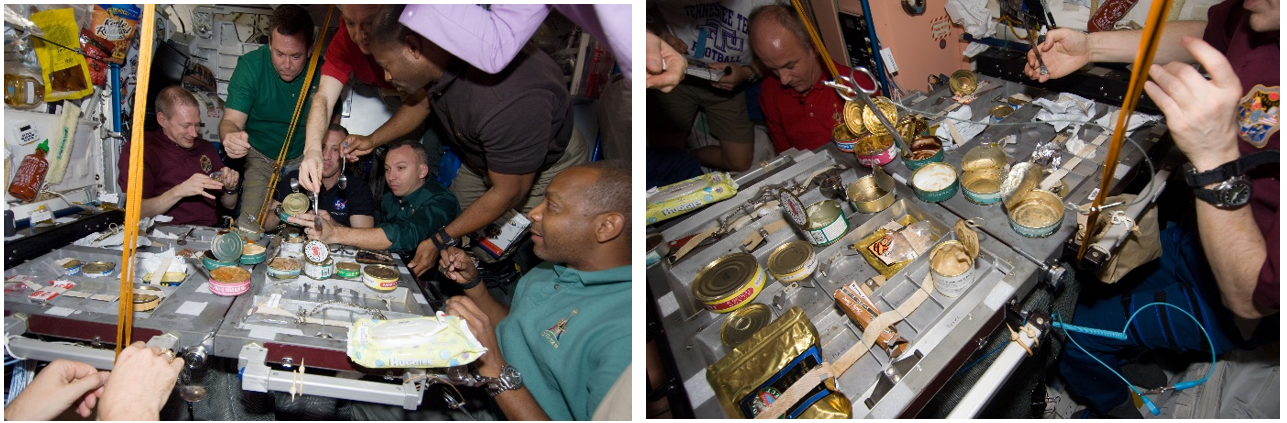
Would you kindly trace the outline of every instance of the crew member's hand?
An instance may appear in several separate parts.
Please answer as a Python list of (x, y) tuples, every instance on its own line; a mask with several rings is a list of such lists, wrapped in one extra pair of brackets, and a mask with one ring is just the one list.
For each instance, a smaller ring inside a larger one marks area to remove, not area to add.
[(322, 151), (309, 150), (305, 150), (299, 169), (299, 180), (301, 187), (312, 192), (321, 192), (322, 181), (321, 176), (323, 166)]
[(230, 191), (236, 190), (239, 186), (240, 180), (240, 173), (229, 167), (224, 167), (219, 171), (220, 177), (218, 180), (222, 185), (222, 189)]
[(188, 180), (172, 188), (177, 195), (184, 198), (191, 196), (200, 195), (212, 200), (217, 198), (213, 195), (205, 190), (222, 190), (224, 186), (223, 182), (210, 178), (208, 175), (200, 173), (194, 173)]
[(477, 359), (475, 363), (478, 367), (479, 375), (486, 377), (499, 377), (501, 368), (506, 364), (504, 359), (501, 355), (496, 338), (495, 327), (484, 312), (471, 300), (464, 296), (456, 296), (448, 299), (444, 310), (446, 314), (460, 317), (465, 320), (470, 331), (473, 335), (488, 351)]
[(1050, 79), (1061, 78), (1079, 69), (1089, 63), (1089, 56), (1090, 48), (1088, 35), (1079, 31), (1062, 28), (1058, 28), (1047, 32), (1045, 41), (1037, 46), (1048, 71), (1048, 75), (1041, 75), (1040, 65), (1034, 52), (1030, 50), (1027, 56), (1027, 61), (1024, 71), (1027, 76), (1039, 82), (1045, 82)]
[(434, 267), (435, 263), (439, 262), (439, 252), (431, 237), (437, 236), (435, 234), (419, 243), (417, 247), (412, 261), (407, 264), (410, 271), (418, 277), (422, 275)]
[(159, 420), (159, 412), (168, 400), (185, 362), (181, 357), (172, 357), (163, 353), (159, 348), (146, 346), (143, 342), (136, 342), (122, 350), (115, 363), (112, 375), (108, 380), (99, 404), (99, 420)]
[(53, 361), (37, 374), (35, 378), (20, 395), (5, 408), (5, 420), (40, 421), (52, 420), (57, 417), (65, 410), (78, 403), (77, 414), (88, 418), (104, 391), (104, 386), (108, 379), (109, 373), (99, 371), (89, 364), (59, 359)]
[(747, 67), (737, 63), (712, 63), (711, 68), (718, 69), (731, 68), (731, 72), (725, 75), (718, 80), (711, 83), (716, 88), (727, 90), (732, 90), (740, 86), (750, 79), (751, 73)]
[(350, 134), (344, 139), (342, 150), (345, 158), (351, 162), (356, 160), (361, 156), (369, 154), (378, 146), (370, 136)]
[(439, 269), (450, 279), (459, 284), (464, 284), (470, 282), (478, 275), (478, 271), (473, 261), (462, 249), (455, 247), (451, 247), (441, 253), (441, 257), (439, 263)]
[(229, 158), (241, 158), (247, 155), (250, 148), (248, 137), (248, 133), (244, 131), (226, 133), (222, 141), (223, 147)]
[[(322, 210), (319, 212), (308, 212), (290, 216), (287, 221), (291, 223), (303, 226), (305, 235), (310, 239), (318, 240), (328, 244), (334, 241), (337, 228), (341, 225), (332, 218), (327, 210)], [(316, 228), (315, 223), (319, 218), (321, 222), (321, 229)]]
[(652, 33), (647, 31), (647, 61), (646, 65), (647, 75), (647, 89), (656, 89), (667, 93), (680, 83), (685, 76), (684, 72), (687, 67), (687, 60), (671, 46)]
[(664, 31), (659, 37), (668, 45), (674, 49), (678, 53), (685, 56), (688, 52), (688, 47), (686, 43), (672, 34)]
[(1152, 80), (1145, 83), (1145, 90), (1153, 101), (1165, 113), (1168, 128), (1176, 145), (1190, 160), (1198, 171), (1207, 171), (1227, 162), (1237, 159), (1240, 155), (1237, 144), (1239, 129), (1236, 119), (1237, 108), (1243, 92), (1240, 80), (1223, 54), (1202, 40), (1186, 35), (1182, 41), (1184, 46), (1212, 77), (1208, 81), (1191, 65), (1179, 62), (1172, 62), (1162, 66), (1153, 64), (1149, 71)]

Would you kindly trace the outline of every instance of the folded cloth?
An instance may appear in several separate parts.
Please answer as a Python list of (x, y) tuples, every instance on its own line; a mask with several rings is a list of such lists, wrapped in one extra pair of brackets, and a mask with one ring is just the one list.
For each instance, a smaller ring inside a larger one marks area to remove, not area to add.
[(962, 25), (967, 33), (976, 38), (990, 37), (996, 33), (988, 6), (988, 0), (949, 0), (944, 7), (954, 23)]

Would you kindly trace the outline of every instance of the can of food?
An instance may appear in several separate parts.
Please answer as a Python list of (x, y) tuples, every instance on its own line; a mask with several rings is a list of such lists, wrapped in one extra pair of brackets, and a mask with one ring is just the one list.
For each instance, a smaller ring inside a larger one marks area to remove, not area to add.
[(246, 243), (239, 233), (233, 232), (228, 232), (215, 237), (211, 244), (211, 251), (214, 258), (221, 262), (237, 262), (242, 254), (243, 249)]
[(964, 173), (966, 171), (987, 170), (1002, 170), (1008, 165), (1008, 158), (1003, 148), (995, 143), (988, 143), (971, 148), (963, 157), (961, 163), (961, 169)]
[(989, 113), (991, 117), (993, 122), (1001, 122), (1015, 110), (1007, 105), (999, 105), (992, 108)]
[(842, 116), (843, 120), (842, 125), (844, 125), (848, 131), (848, 133), (856, 136), (860, 136), (868, 133), (869, 131), (865, 126), (863, 119), (863, 113), (864, 105), (856, 101), (847, 101), (844, 106)]
[(361, 265), (355, 262), (341, 262), (336, 264), (336, 275), (341, 278), (348, 279), (352, 279), (360, 277), (361, 273)]
[(892, 137), (887, 135), (869, 135), (858, 140), (854, 147), (854, 152), (858, 162), (862, 165), (868, 167), (882, 166), (891, 162), (898, 154), (899, 150)]
[(961, 185), (965, 198), (971, 202), (981, 205), (988, 205), (996, 203), (1001, 200), (1001, 196), (1000, 192), (1002, 177), (1000, 169), (988, 169), (986, 170), (973, 170), (962, 173), (961, 178)]
[(771, 311), (767, 305), (760, 303), (753, 303), (729, 314), (722, 325), (720, 332), (721, 343), (733, 349), (748, 339), (755, 333), (770, 323), (772, 319)]
[(809, 206), (806, 210), (808, 222), (804, 229), (806, 234), (813, 245), (820, 246), (830, 245), (844, 236), (848, 229), (848, 222), (838, 202), (833, 200), (824, 200)]
[[(281, 207), (282, 212), (279, 217), (283, 216), (288, 217), (308, 212), (311, 203), (305, 194), (298, 192), (293, 192), (285, 197), (282, 202)], [(286, 222), (285, 217), (281, 221)]]
[(928, 124), (923, 117), (916, 115), (908, 115), (899, 119), (896, 127), (902, 137), (906, 140), (912, 140), (920, 137), (926, 134), (929, 128)]
[[(889, 129), (884, 126), (871, 106), (863, 109), (862, 116), (863, 124), (868, 133), (878, 136), (889, 135)], [(888, 98), (881, 96), (871, 98), (876, 107), (890, 124), (896, 125), (899, 121), (897, 108)]]
[(151, 286), (140, 286), (134, 288), (133, 301), (133, 310), (136, 312), (144, 312), (153, 310), (158, 306), (164, 296), (164, 292), (159, 287)]
[(916, 138), (910, 142), (909, 150), (904, 156), (904, 163), (909, 169), (914, 171), (929, 163), (938, 162), (942, 162), (944, 154), (941, 141), (937, 138), (933, 136), (924, 136)]
[(248, 270), (235, 266), (226, 266), (210, 271), (209, 289), (213, 294), (221, 296), (234, 296), (242, 294), (249, 290), (251, 274)]
[(956, 70), (949, 78), (949, 88), (952, 93), (957, 96), (965, 96), (974, 93), (978, 86), (978, 81), (977, 76), (972, 70)]
[(878, 166), (871, 175), (863, 176), (846, 188), (846, 196), (858, 212), (865, 213), (877, 213), (887, 208), (894, 203), (896, 198), (895, 189), (895, 183), (891, 176)]
[(248, 243), (243, 247), (242, 254), (239, 260), (241, 264), (252, 265), (262, 263), (266, 258), (266, 247), (253, 243)]
[(82, 265), (81, 271), (85, 276), (92, 277), (101, 277), (110, 276), (115, 271), (116, 263), (105, 261), (96, 261)]
[(295, 257), (302, 255), (304, 246), (306, 239), (301, 236), (293, 236), (283, 240), (281, 251), (283, 255), (297, 256)]
[(277, 257), (269, 261), (266, 274), (270, 277), (277, 279), (292, 279), (297, 277), (302, 273), (303, 264), (299, 261), (292, 258), (282, 257)]
[(66, 275), (73, 276), (81, 274), (82, 268), (82, 264), (78, 259), (72, 258), (65, 258), (57, 261), (56, 263), (62, 267), (66, 273)]
[(692, 293), (695, 299), (703, 304), (706, 309), (715, 313), (728, 313), (751, 303), (763, 288), (766, 278), (758, 262), (752, 254), (739, 252), (724, 256), (712, 262), (698, 272), (692, 286)]
[(947, 297), (956, 297), (965, 292), (974, 281), (975, 274), (974, 269), (975, 259), (968, 252), (965, 246), (959, 240), (950, 240), (939, 243), (930, 251), (930, 270), (933, 274), (935, 289)]
[(1008, 215), (1012, 228), (1022, 236), (1032, 238), (1042, 238), (1050, 235), (1059, 229), (1064, 217), (1064, 209), (1061, 200), (1056, 196), (1046, 191), (1038, 190), (1032, 190), (1021, 199), (1016, 206), (1010, 209)]
[(912, 176), (912, 185), (918, 198), (923, 201), (935, 203), (944, 201), (952, 197), (958, 189), (959, 183), (956, 169), (952, 165), (940, 162), (927, 164), (914, 172)]
[(818, 264), (812, 245), (804, 241), (797, 240), (786, 243), (776, 248), (770, 255), (768, 259), (768, 269), (770, 274), (783, 284), (789, 284), (801, 281), (812, 275), (817, 268)]
[(205, 251), (202, 257), (202, 262), (208, 271), (223, 267), (230, 266), (234, 266), (238, 263), (236, 260), (227, 262), (216, 259), (211, 251)]
[(362, 279), (365, 285), (372, 289), (380, 291), (390, 291), (398, 287), (399, 272), (395, 269), (389, 266), (372, 264), (365, 267), (362, 272)]
[(833, 143), (840, 151), (850, 153), (854, 152), (854, 147), (859, 137), (851, 132), (845, 124), (837, 124), (833, 130)]
[(334, 273), (334, 264), (332, 259), (328, 257), (321, 261), (305, 260), (304, 267), (304, 274), (307, 276), (316, 280), (323, 280), (331, 277)]

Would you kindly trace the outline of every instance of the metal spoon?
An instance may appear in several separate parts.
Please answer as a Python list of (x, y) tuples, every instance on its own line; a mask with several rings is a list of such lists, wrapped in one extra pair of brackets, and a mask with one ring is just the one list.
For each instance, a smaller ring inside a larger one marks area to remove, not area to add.
[(182, 246), (187, 244), (187, 239), (195, 229), (195, 227), (190, 229), (185, 233), (178, 238), (177, 244)]
[(347, 177), (345, 173), (346, 168), (347, 160), (343, 158), (341, 158), (342, 163), (342, 167), (341, 174), (338, 181), (338, 186), (341, 190), (345, 190), (347, 186)]

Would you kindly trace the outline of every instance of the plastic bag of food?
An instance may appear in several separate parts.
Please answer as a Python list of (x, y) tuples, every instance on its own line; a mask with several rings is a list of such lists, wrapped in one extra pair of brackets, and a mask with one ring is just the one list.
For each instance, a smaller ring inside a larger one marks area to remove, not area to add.
[(714, 172), (691, 179), (662, 187), (649, 190), (647, 196), (646, 224), (651, 225), (678, 216), (682, 215), (705, 206), (732, 197), (737, 193), (738, 185), (727, 172)]
[(70, 49), (79, 46), (79, 27), (76, 22), (73, 9), (65, 8), (39, 12), (31, 15), (31, 21), (37, 24), (45, 34), (43, 39), (37, 39), (34, 43), (37, 56), (41, 64), (42, 76), (46, 91), (45, 96), (46, 102), (68, 99), (79, 99), (93, 92), (90, 74), (86, 60), (78, 51)]
[(466, 321), (456, 316), (448, 316), (440, 311), (433, 317), (421, 317), (392, 320), (361, 319), (353, 323), (348, 332), (347, 355), (356, 363), (369, 368), (438, 368), (459, 366), (473, 362), (487, 351), (468, 329)]
[(109, 63), (123, 64), (141, 17), (141, 10), (137, 5), (129, 4), (99, 4), (94, 7), (91, 23), (89, 28), (91, 36), (100, 44), (110, 49), (110, 57), (103, 59)]

